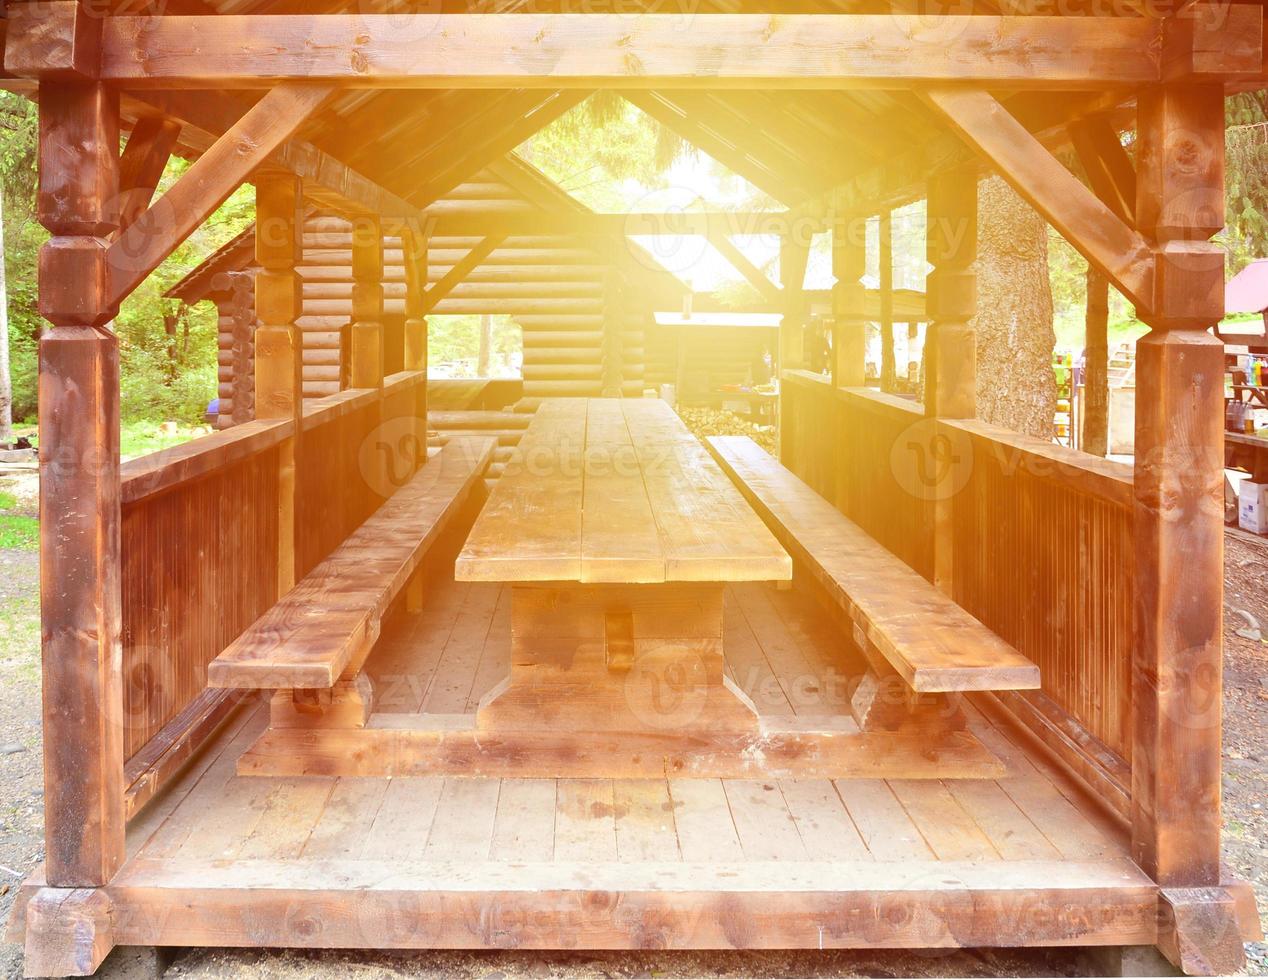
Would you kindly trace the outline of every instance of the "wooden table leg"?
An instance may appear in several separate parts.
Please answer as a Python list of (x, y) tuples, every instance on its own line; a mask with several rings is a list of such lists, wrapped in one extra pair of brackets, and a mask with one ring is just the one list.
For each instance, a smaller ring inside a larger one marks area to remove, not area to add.
[(757, 731), (758, 719), (752, 702), (724, 676), (722, 629), (723, 588), (722, 584), (665, 585), (517, 585), (512, 587), (512, 663), (509, 677), (485, 697), (478, 710), (478, 728), (489, 731), (618, 732)]

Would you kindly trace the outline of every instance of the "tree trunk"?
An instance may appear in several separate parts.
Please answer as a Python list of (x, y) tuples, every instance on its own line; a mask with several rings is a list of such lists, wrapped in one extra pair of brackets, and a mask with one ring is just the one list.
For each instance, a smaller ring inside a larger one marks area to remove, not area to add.
[(1087, 453), (1104, 457), (1108, 450), (1108, 280), (1089, 265), (1086, 280), (1087, 301), (1086, 306), (1085, 375), (1082, 408), (1082, 431), (1081, 448)]
[(1053, 438), (1057, 388), (1051, 360), (1055, 343), (1052, 300), (1048, 269), (1047, 228), (1043, 219), (999, 177), (991, 177), (979, 183), (976, 340), (978, 418), (993, 424), (1045, 440)]
[(492, 315), (481, 315), (480, 322), (478, 354), (476, 375), (480, 378), (487, 378), (489, 374), (490, 362), (490, 351), (492, 344)]
[(12, 446), (14, 442), (12, 411), (12, 386), (9, 350), (9, 337), (7, 303), (7, 283), (4, 264), (3, 211), (2, 201), (0, 201), (0, 448), (7, 448)]

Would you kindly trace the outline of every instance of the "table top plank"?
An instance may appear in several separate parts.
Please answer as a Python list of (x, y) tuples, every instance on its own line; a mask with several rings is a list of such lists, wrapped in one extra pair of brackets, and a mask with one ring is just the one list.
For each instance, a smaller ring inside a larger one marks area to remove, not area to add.
[(640, 461), (647, 492), (660, 533), (666, 564), (666, 579), (677, 581), (778, 581), (791, 579), (791, 560), (772, 534), (698, 440), (663, 400), (644, 399), (621, 402)]
[(666, 565), (660, 536), (634, 444), (618, 399), (593, 399), (588, 402), (582, 525), (581, 581), (588, 583), (659, 583), (665, 581)]
[(464, 581), (638, 583), (673, 581), (721, 582), (789, 580), (792, 560), (720, 468), (667, 404), (653, 399), (544, 399), (476, 523), (456, 564), (456, 578)]
[(455, 576), (458, 581), (575, 581), (580, 579), (583, 499), (583, 463), (586, 422), (585, 399), (556, 399), (543, 401), (485, 505), (455, 564)]

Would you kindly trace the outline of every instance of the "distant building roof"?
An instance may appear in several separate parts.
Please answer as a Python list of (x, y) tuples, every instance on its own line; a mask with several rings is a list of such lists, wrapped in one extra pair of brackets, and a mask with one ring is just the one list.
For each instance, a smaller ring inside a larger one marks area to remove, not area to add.
[(1225, 314), (1244, 313), (1261, 313), (1268, 309), (1268, 259), (1259, 259), (1250, 263), (1226, 284), (1225, 305)]

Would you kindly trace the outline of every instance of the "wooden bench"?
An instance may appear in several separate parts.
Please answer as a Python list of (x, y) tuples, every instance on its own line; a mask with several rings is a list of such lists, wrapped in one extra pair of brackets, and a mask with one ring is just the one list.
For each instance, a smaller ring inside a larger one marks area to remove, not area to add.
[(389, 605), (414, 576), (427, 551), (472, 494), (492, 456), (496, 440), (486, 437), (454, 438), (323, 561), (219, 655), (207, 668), (210, 688), (319, 690), (333, 688), (340, 679), (356, 675), (378, 636), (381, 619)]
[(715, 457), (800, 566), (808, 570), (830, 603), (836, 605), (852, 623), (851, 635), (882, 682), (892, 670), (911, 691), (922, 695), (1040, 688), (1038, 667), (891, 553), (747, 437), (710, 437), (707, 441)]

